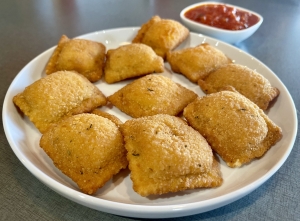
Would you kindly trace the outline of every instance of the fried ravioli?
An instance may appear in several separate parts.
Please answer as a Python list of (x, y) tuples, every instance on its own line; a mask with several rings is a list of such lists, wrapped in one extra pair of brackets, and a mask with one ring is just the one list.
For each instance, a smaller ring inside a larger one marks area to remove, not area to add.
[(229, 64), (222, 67), (211, 73), (205, 78), (198, 81), (198, 84), (204, 92), (208, 94), (217, 92), (231, 87), (249, 99), (260, 107), (261, 109), (266, 110), (268, 107), (270, 102), (279, 95), (279, 90), (276, 88), (271, 86), (270, 82), (264, 77), (260, 74), (256, 72), (245, 66), (237, 64)]
[(55, 166), (76, 183), (82, 192), (89, 194), (93, 194), (122, 169), (127, 167), (128, 162), (126, 158), (126, 151), (123, 142), (123, 137), (118, 128), (113, 122), (106, 118), (92, 114), (85, 113), (69, 117), (52, 127), (41, 137), (40, 144), (41, 147), (52, 160)]
[(181, 118), (163, 114), (133, 119), (126, 121), (120, 128), (125, 140), (125, 147), (128, 151), (127, 156), (131, 173), (131, 179), (133, 182), (133, 189), (142, 196), (154, 195), (158, 195), (170, 192), (176, 192), (184, 190), (205, 187), (216, 187), (221, 185), (223, 180), (220, 171), (219, 164), (214, 157), (211, 149), (206, 140), (183, 120)]
[(191, 81), (197, 83), (198, 80), (204, 78), (211, 72), (219, 68), (224, 65), (232, 62), (223, 52), (207, 43), (204, 43), (197, 46), (174, 51), (168, 52), (167, 56), (167, 60), (170, 64), (171, 68), (174, 72), (183, 74), (185, 76)]
[(162, 19), (158, 16), (153, 16), (150, 20), (143, 24), (135, 37), (132, 42), (135, 43), (142, 43), (147, 45), (151, 47), (155, 51), (157, 55), (165, 59), (167, 52), (174, 49), (178, 46), (187, 38), (189, 34), (189, 30), (184, 26), (180, 23), (174, 20), (166, 19)]
[(107, 57), (104, 71), (105, 75), (105, 81), (110, 84), (121, 81), (125, 79), (141, 76), (148, 74), (157, 73), (162, 73), (164, 70), (164, 63), (163, 59), (154, 52), (151, 47), (144, 44), (127, 44), (119, 47), (115, 49), (108, 50), (106, 57)]
[(229, 91), (223, 91), (200, 97), (188, 105), (184, 110), (183, 114), (190, 125), (206, 138), (212, 149), (218, 153), (222, 159), (226, 162), (229, 167), (239, 167), (253, 160), (253, 159), (262, 157), (267, 151), (281, 139), (282, 135), (282, 131), (258, 106), (242, 95), (238, 93)]
[(154, 74), (150, 74), (136, 80), (127, 85), (108, 97), (108, 100), (115, 106), (122, 111), (130, 116), (135, 118), (144, 116), (148, 116), (158, 114), (163, 114), (176, 115), (180, 113), (186, 105), (193, 101), (197, 96), (197, 94), (166, 77), (161, 75)]
[(53, 124), (65, 117), (85, 112), (89, 112), (98, 107), (106, 104), (106, 98), (99, 89), (90, 82), (83, 76), (77, 73), (68, 71), (59, 71), (38, 80), (27, 87), (26, 87), (24, 91), (16, 95), (13, 99), (13, 101), (38, 129), (42, 134)]
[(46, 67), (46, 74), (51, 74), (57, 71), (65, 70), (70, 71), (75, 71), (85, 76), (89, 81), (94, 82), (98, 81), (101, 77), (103, 73), (104, 64), (105, 60), (105, 56), (106, 48), (102, 43), (89, 40), (81, 39), (69, 39), (67, 36), (63, 35), (60, 40)]

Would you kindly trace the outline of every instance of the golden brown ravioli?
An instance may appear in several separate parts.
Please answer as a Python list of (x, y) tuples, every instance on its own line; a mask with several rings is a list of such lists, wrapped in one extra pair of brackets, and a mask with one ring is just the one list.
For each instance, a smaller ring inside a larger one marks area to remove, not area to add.
[(141, 76), (148, 74), (157, 73), (162, 73), (164, 70), (164, 63), (163, 59), (154, 52), (151, 47), (143, 44), (130, 44), (124, 45), (119, 47), (115, 49), (108, 50), (106, 55), (107, 59), (104, 71), (105, 73), (105, 81), (108, 83), (114, 83), (126, 79)]
[(233, 167), (239, 167), (251, 161), (255, 158), (259, 158), (265, 154), (267, 150), (277, 143), (282, 138), (282, 130), (256, 105), (248, 99), (239, 93), (228, 91), (223, 91), (200, 97), (188, 105), (184, 110), (183, 115), (191, 126), (202, 134), (206, 138), (212, 149), (218, 153), (228, 166)]
[(264, 77), (260, 74), (243, 65), (235, 64), (232, 63), (224, 66), (211, 73), (204, 79), (199, 79), (198, 84), (204, 92), (208, 94), (217, 92), (232, 87), (232, 89), (237, 91), (249, 99), (260, 107), (261, 109), (266, 110), (268, 107), (270, 102), (279, 95), (279, 90), (276, 88), (271, 86), (270, 82)]
[(65, 117), (85, 112), (89, 112), (98, 107), (106, 104), (106, 98), (99, 89), (90, 82), (83, 76), (77, 73), (68, 71), (59, 71), (38, 80), (32, 84), (25, 88), (25, 90), (14, 97), (13, 101), (20, 109), (33, 123), (37, 127), (42, 134), (53, 124)]
[(218, 163), (214, 158), (211, 148), (205, 139), (196, 131), (180, 118), (164, 114), (157, 115), (133, 119), (127, 121), (120, 127), (125, 141), (125, 147), (128, 151), (127, 156), (131, 173), (131, 178), (133, 182), (133, 189), (139, 194), (143, 196), (147, 196), (152, 194), (157, 195), (170, 192), (176, 192), (184, 190), (205, 187), (216, 187), (222, 185), (222, 178)]
[(204, 78), (211, 72), (217, 69), (226, 64), (231, 63), (231, 61), (223, 52), (207, 43), (204, 43), (197, 46), (174, 51), (167, 53), (167, 60), (170, 64), (171, 68), (174, 72), (183, 74), (185, 76), (191, 81), (197, 83), (198, 80)]
[(47, 154), (52, 160), (55, 166), (74, 181), (78, 185), (82, 192), (89, 194), (93, 194), (122, 169), (127, 167), (128, 162), (126, 158), (126, 151), (123, 142), (123, 137), (118, 128), (113, 122), (106, 118), (92, 114), (84, 114), (74, 115), (60, 122), (52, 127), (41, 136), (40, 145)]
[(112, 104), (125, 113), (135, 118), (138, 117), (160, 114), (165, 113), (163, 114), (175, 115), (179, 114), (187, 104), (193, 101), (197, 96), (197, 94), (166, 77), (156, 74), (151, 74), (140, 78), (134, 81), (127, 85), (108, 97), (108, 99)]
[(65, 70), (70, 71), (75, 71), (85, 76), (89, 81), (94, 82), (98, 81), (102, 77), (105, 59), (106, 48), (102, 43), (89, 40), (81, 39), (69, 39), (67, 36), (63, 35), (60, 40), (46, 67), (46, 74), (51, 74), (57, 71)]
[(167, 52), (174, 49), (178, 46), (187, 38), (189, 34), (189, 30), (184, 26), (180, 23), (174, 20), (168, 19), (162, 19), (158, 16), (153, 16), (150, 20), (143, 24), (135, 37), (132, 42), (135, 43), (142, 43), (147, 45), (151, 47), (156, 53), (158, 55), (165, 59)]

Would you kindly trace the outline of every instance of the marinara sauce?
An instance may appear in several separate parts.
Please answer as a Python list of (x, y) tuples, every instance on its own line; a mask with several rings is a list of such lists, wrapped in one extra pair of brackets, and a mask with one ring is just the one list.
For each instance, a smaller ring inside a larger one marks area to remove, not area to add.
[(240, 30), (248, 28), (252, 26), (258, 22), (259, 18), (255, 15), (251, 13), (237, 9), (238, 8), (228, 6), (224, 4), (205, 4), (207, 5), (202, 5), (191, 9), (185, 12), (184, 16), (189, 19), (206, 25), (223, 29), (232, 30)]

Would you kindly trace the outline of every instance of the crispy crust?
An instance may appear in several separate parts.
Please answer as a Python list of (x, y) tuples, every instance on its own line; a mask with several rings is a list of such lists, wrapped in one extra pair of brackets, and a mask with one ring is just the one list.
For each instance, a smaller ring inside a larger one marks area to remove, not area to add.
[(190, 125), (201, 133), (212, 147), (230, 167), (238, 167), (264, 155), (269, 148), (277, 143), (281, 139), (282, 135), (281, 128), (271, 121), (259, 107), (239, 93), (227, 91), (222, 91), (205, 96), (197, 99), (185, 108), (183, 114)]
[(196, 131), (180, 118), (163, 114), (128, 120), (121, 127), (121, 131), (124, 137), (125, 143), (125, 147), (128, 151), (127, 156), (129, 163), (129, 168), (131, 171), (131, 178), (133, 182), (133, 189), (142, 196), (147, 196), (152, 194), (157, 195), (170, 192), (176, 192), (184, 190), (205, 187), (216, 187), (222, 185), (222, 178), (218, 163), (214, 158), (212, 151), (206, 140)]
[(114, 123), (107, 119), (93, 114), (80, 114), (78, 115), (69, 117), (49, 129), (41, 138), (40, 145), (47, 154), (52, 160), (55, 166), (74, 181), (84, 193), (93, 194), (109, 180), (122, 169), (127, 167), (128, 162), (126, 158), (126, 151), (123, 144), (123, 137), (118, 128)]
[(105, 60), (105, 54), (106, 50), (105, 46), (101, 43), (83, 39), (69, 39), (67, 36), (63, 35), (60, 40), (46, 67), (46, 74), (51, 74), (57, 71), (66, 70), (71, 71), (75, 71), (85, 76), (89, 81), (94, 82), (98, 81), (101, 77), (103, 73), (104, 64)]
[(189, 30), (184, 26), (180, 23), (174, 20), (166, 19), (162, 19), (158, 16), (153, 16), (149, 21), (142, 25), (140, 29), (135, 37), (132, 42), (135, 43), (142, 43), (147, 45), (151, 47), (155, 51), (157, 55), (162, 57), (164, 60), (166, 57), (166, 53), (171, 50), (175, 49), (178, 46), (187, 38), (189, 34)]
[(154, 74), (150, 74), (136, 80), (127, 85), (116, 92), (112, 95), (108, 97), (108, 100), (115, 106), (125, 113), (135, 118), (138, 117), (147, 116), (165, 113), (163, 114), (175, 115), (179, 114), (187, 104), (193, 101), (197, 96), (197, 94), (190, 90), (174, 82), (170, 79), (161, 75)]
[(162, 73), (164, 70), (164, 63), (163, 59), (154, 52), (151, 47), (143, 44), (130, 44), (124, 45), (119, 47), (115, 49), (108, 50), (106, 57), (107, 57), (104, 72), (105, 70), (105, 81), (110, 84), (130, 78), (141, 76), (148, 74), (157, 73)]
[(248, 67), (237, 64), (229, 64), (222, 67), (211, 73), (204, 79), (199, 79), (198, 84), (204, 92), (208, 94), (217, 92), (226, 89), (231, 86), (237, 91), (258, 105), (261, 109), (266, 110), (268, 107), (270, 102), (274, 99), (279, 95), (279, 90), (276, 88), (271, 86), (270, 82), (264, 77), (260, 74), (248, 68)]
[(142, 42), (145, 35), (151, 26), (161, 21), (161, 18), (158, 16), (156, 15), (154, 16), (149, 20), (141, 26), (137, 34), (133, 40), (131, 41), (134, 43), (140, 43)]
[(122, 124), (124, 123), (120, 120), (120, 119), (113, 115), (98, 109), (96, 109), (94, 110), (90, 113), (95, 114), (99, 116), (104, 117), (110, 120), (118, 126), (120, 126)]
[(62, 35), (58, 43), (58, 44), (55, 49), (46, 66), (45, 71), (47, 75), (48, 75), (57, 71), (56, 67), (56, 63), (60, 54), (61, 51), (65, 44), (66, 43), (71, 40), (65, 35)]
[(204, 78), (211, 72), (223, 66), (224, 65), (232, 62), (225, 54), (218, 49), (212, 46), (207, 43), (204, 43), (194, 47), (178, 50), (167, 53), (167, 60), (170, 64), (171, 68), (174, 72), (183, 74), (185, 76), (191, 81), (197, 83), (198, 80)]
[(78, 73), (66, 71), (59, 71), (40, 79), (27, 87), (25, 89), (22, 93), (17, 94), (13, 99), (13, 101), (20, 109), (33, 123), (38, 128), (41, 133), (44, 133), (50, 126), (63, 118), (80, 113), (89, 112), (98, 107), (106, 104), (106, 98), (98, 88), (91, 83), (84, 77)]

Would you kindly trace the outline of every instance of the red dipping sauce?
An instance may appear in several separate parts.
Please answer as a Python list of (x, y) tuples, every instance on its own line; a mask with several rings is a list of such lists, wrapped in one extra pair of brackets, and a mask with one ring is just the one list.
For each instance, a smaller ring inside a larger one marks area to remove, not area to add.
[(229, 30), (242, 30), (251, 27), (259, 21), (259, 17), (249, 12), (244, 11), (224, 4), (204, 4), (206, 5), (201, 5), (191, 9), (185, 12), (184, 16), (189, 19), (196, 22), (218, 28)]

